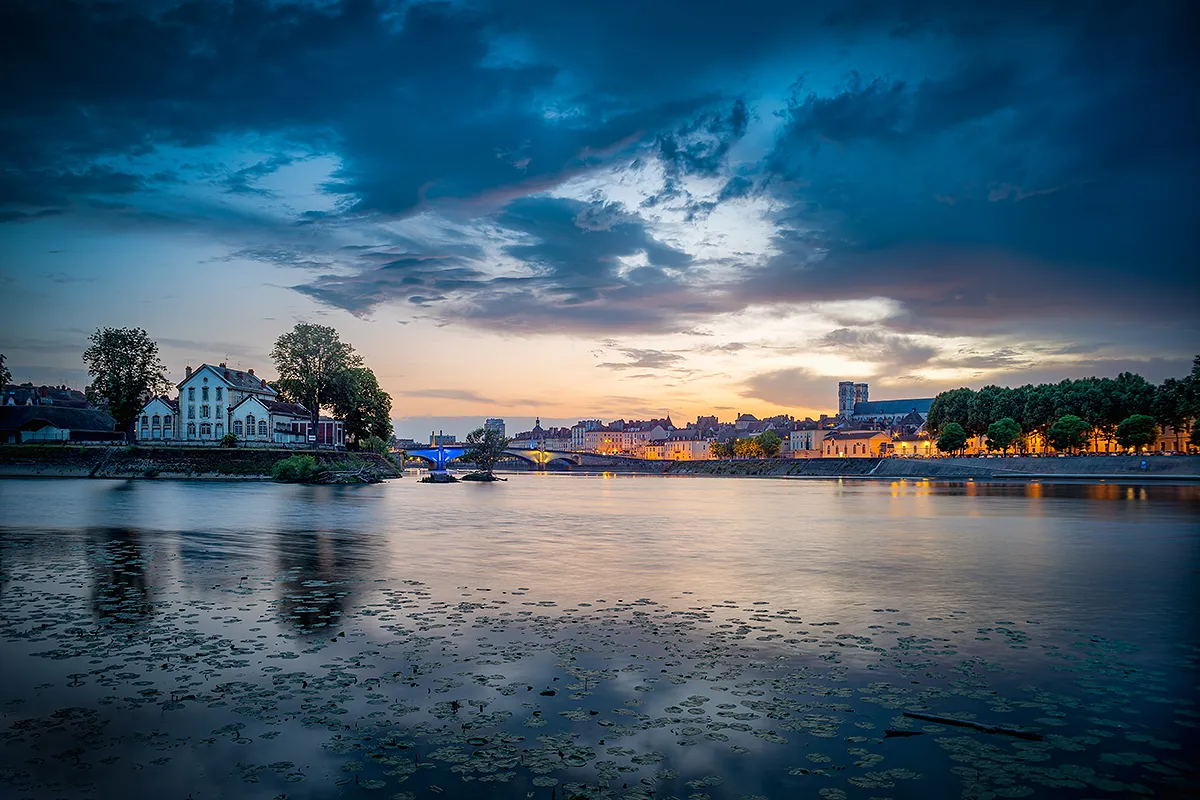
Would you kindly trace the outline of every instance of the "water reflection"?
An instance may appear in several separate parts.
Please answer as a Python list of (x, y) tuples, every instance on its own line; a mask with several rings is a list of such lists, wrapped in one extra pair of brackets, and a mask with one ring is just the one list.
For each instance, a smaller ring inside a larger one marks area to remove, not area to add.
[[(1197, 570), (1196, 487), (1047, 484), (750, 481), (530, 475), (497, 487), (428, 487), (405, 481), (361, 490), (263, 485), (0, 482), (0, 556), (10, 587), (0, 598), (0, 633), (10, 678), (0, 688), (0, 787), (25, 795), (182, 796), (200, 786), (223, 796), (328, 797), (340, 791), (398, 797), (530, 798), (1034, 796), (1177, 795), (1197, 785), (1189, 753), (1197, 751)], [(901, 712), (913, 709), (1036, 733), (1034, 741), (914, 720)]]
[(88, 531), (86, 556), (91, 568), (90, 595), (92, 610), (98, 618), (115, 622), (130, 623), (147, 620), (153, 612), (150, 583), (147, 575), (146, 562), (137, 531), (123, 528), (102, 528)]
[(380, 548), (353, 541), (354, 535), (349, 532), (286, 531), (276, 535), (277, 559), (276, 565), (280, 575), (277, 605), (280, 616), (304, 633), (319, 633), (330, 626), (336, 628), (345, 611), (358, 600), (363, 582), (372, 572), (372, 551)]

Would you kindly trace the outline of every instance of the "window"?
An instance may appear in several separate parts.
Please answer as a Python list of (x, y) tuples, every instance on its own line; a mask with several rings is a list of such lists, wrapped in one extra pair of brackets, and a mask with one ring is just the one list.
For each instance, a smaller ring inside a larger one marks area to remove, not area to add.
[(200, 423), (200, 432), (201, 436), (212, 436), (212, 425), (209, 423)]
[(217, 405), (215, 412), (215, 417), (219, 419), (223, 419), (224, 417), (223, 410), (222, 406)]
[(200, 418), (210, 418), (211, 414), (211, 407), (205, 404), (200, 406)]
[(215, 387), (215, 400), (219, 402), (222, 401), (223, 387)]
[(196, 410), (194, 405), (188, 405), (188, 419), (195, 419), (196, 416), (195, 411)]
[(235, 420), (232, 424), (232, 432), (236, 435), (240, 436), (243, 435), (243, 424), (241, 420)]
[(195, 387), (188, 387), (188, 398), (189, 402), (195, 402)]
[(146, 428), (149, 424), (147, 415), (142, 415), (141, 420), (141, 426)]
[(255, 419), (254, 415), (250, 414), (246, 418), (246, 424), (247, 428), (246, 433), (247, 437), (253, 437), (255, 433)]
[(267, 437), (268, 433), (268, 426), (267, 421), (263, 420), (258, 422), (258, 432), (259, 436)]
[(195, 437), (196, 433), (196, 423), (188, 423), (187, 428), (187, 433), (188, 437)]
[[(152, 426), (157, 428), (161, 426), (161, 420), (160, 416), (156, 414), (152, 419)], [(144, 423), (145, 417), (143, 417), (143, 425)]]
[(224, 425), (218, 422), (215, 426), (215, 437), (222, 437), (224, 434)]
[(168, 429), (172, 427), (172, 421), (173, 423), (172, 415), (168, 414), (163, 416), (163, 427)]
[(202, 389), (202, 401), (209, 401), (209, 387), (205, 385)]

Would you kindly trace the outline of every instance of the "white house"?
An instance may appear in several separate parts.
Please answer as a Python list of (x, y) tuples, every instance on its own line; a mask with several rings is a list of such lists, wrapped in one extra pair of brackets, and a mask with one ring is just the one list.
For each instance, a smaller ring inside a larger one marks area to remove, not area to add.
[(224, 363), (214, 366), (206, 363), (194, 370), (188, 365), (185, 379), (179, 383), (179, 409), (181, 438), (188, 440), (219, 440), (228, 432), (227, 409), (234, 407), (250, 396), (266, 401), (274, 401), (277, 393), (262, 379), (255, 376), (253, 369), (245, 371), (229, 369)]
[(162, 396), (155, 397), (143, 408), (135, 426), (136, 437), (140, 440), (177, 440), (179, 436), (179, 402)]
[(310, 421), (309, 412), (299, 404), (264, 399), (257, 395), (248, 395), (228, 411), (230, 431), (241, 441), (266, 441), (278, 443), (301, 443), (307, 441), (307, 425)]

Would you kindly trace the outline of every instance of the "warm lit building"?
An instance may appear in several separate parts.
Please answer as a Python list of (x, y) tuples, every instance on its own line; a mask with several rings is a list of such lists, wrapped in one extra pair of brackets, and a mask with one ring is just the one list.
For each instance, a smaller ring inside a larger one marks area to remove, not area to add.
[(879, 457), (886, 454), (891, 441), (891, 435), (881, 431), (830, 431), (823, 441), (822, 458)]
[(891, 454), (897, 457), (916, 457), (925, 458), (940, 455), (940, 451), (937, 450), (936, 443), (927, 436), (915, 434), (908, 434), (894, 437), (891, 443)]
[(782, 452), (783, 457), (798, 458), (822, 458), (824, 439), (834, 431), (826, 429), (818, 429), (814, 426), (813, 428), (790, 431), (783, 439), (784, 445)]
[(670, 432), (667, 439), (647, 442), (634, 454), (650, 460), (671, 460), (686, 461), (711, 460), (710, 440), (695, 428)]

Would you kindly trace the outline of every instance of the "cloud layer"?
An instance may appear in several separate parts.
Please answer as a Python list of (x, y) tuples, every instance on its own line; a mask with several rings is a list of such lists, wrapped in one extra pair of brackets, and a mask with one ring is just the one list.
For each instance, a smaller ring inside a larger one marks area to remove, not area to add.
[[(1003, 372), (1040, 363), (1049, 347), (1123, 347), (1123, 357), (1181, 356), (1199, 346), (1196, 206), (1197, 74), (1188, 3), (875, 2), (605, 3), (147, 0), (117, 4), (95, 0), (17, 0), (0, 5), (8, 45), (0, 55), (0, 248), (23, 226), (57, 224), (120, 232), (167, 229), (213, 237), (239, 262), (283, 268), (295, 293), (363, 318), (423, 319), (524, 335), (558, 333), (584, 337), (691, 336), (753, 311), (761, 319), (821, 304), (888, 302), (886, 314), (805, 334), (810, 351), (903, 374), (948, 365)], [(681, 349), (624, 344), (601, 366), (616, 373), (689, 371)], [(783, 396), (808, 368), (760, 371), (747, 390)], [(991, 340), (984, 352), (959, 353), (965, 336)]]

